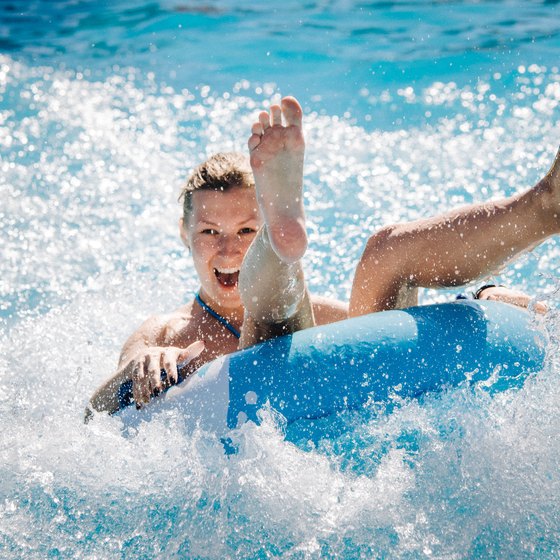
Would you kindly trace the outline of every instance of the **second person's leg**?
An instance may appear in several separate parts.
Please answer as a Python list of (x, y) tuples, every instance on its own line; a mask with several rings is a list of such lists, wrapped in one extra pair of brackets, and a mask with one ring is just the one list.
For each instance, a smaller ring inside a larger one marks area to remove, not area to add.
[(494, 273), (508, 261), (560, 231), (560, 150), (550, 170), (532, 189), (504, 200), (465, 207), (434, 218), (384, 228), (370, 238), (356, 270), (350, 302), (350, 315), (358, 315), (414, 304), (417, 287), (444, 287), (459, 286), (483, 276)]

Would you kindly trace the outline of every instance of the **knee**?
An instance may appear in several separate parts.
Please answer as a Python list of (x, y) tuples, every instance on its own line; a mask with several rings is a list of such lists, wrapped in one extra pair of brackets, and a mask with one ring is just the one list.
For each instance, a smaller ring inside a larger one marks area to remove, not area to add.
[(382, 261), (385, 261), (389, 256), (395, 252), (395, 244), (398, 234), (398, 225), (389, 225), (381, 228), (370, 236), (366, 244), (361, 260), (363, 262), (378, 264)]

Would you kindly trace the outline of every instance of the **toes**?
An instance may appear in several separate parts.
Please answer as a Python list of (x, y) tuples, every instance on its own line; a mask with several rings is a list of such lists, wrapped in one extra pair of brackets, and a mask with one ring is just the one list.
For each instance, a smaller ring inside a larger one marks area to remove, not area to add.
[(265, 130), (270, 127), (270, 120), (269, 113), (265, 111), (264, 111), (259, 114), (259, 121), (262, 126), (262, 129)]
[(252, 134), (257, 135), (263, 135), (264, 130), (262, 124), (259, 122), (252, 124), (252, 128), (251, 130)]
[(272, 126), (281, 126), (282, 124), (282, 110), (280, 106), (278, 105), (271, 105), (270, 110), (271, 122)]
[(285, 121), (287, 126), (295, 126), (302, 127), (302, 118), (303, 112), (301, 107), (297, 100), (293, 97), (289, 96), (282, 99), (282, 109)]
[(252, 130), (252, 134), (248, 141), (248, 146), (250, 151), (253, 151), (260, 143), (262, 138), (263, 132), (263, 126), (261, 122), (253, 123)]

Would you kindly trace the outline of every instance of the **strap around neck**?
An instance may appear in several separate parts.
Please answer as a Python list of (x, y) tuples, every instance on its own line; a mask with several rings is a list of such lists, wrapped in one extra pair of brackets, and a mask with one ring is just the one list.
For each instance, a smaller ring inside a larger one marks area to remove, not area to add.
[(203, 309), (213, 317), (221, 324), (231, 332), (236, 338), (240, 338), (241, 334), (229, 321), (214, 310), (207, 304), (202, 300), (198, 292), (195, 296), (196, 301)]

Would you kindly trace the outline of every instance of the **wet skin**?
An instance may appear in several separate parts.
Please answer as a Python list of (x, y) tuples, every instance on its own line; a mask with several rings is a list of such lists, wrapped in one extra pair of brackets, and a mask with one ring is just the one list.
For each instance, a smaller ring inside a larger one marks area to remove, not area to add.
[(262, 223), (259, 213), (254, 189), (234, 187), (224, 192), (216, 191), (197, 191), (192, 194), (193, 208), (187, 222), (180, 220), (180, 232), (182, 240), (191, 251), (195, 268), (200, 281), (200, 294), (203, 300), (216, 311), (240, 327), (243, 319), (243, 308), (237, 286), (238, 273), (248, 249)]

